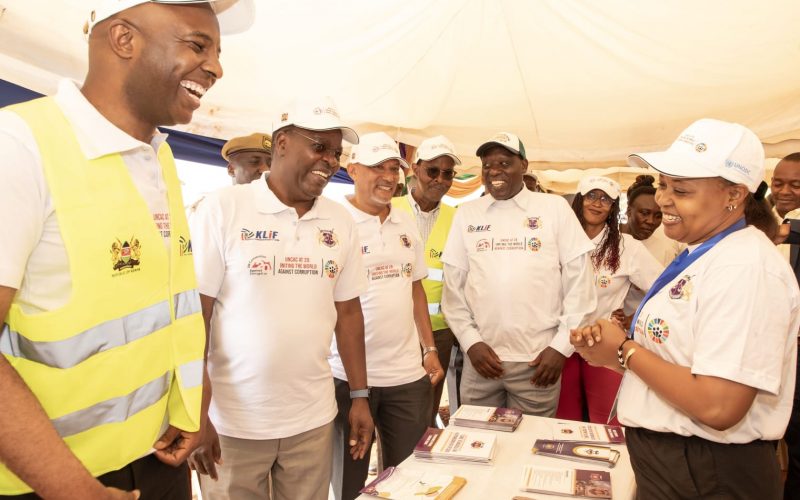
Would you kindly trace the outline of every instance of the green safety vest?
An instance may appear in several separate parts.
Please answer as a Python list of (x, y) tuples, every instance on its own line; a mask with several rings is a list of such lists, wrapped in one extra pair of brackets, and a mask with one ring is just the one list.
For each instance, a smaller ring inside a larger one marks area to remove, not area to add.
[[(447, 324), (441, 310), (440, 306), (443, 284), (443, 265), (441, 261), (442, 252), (446, 243), (455, 212), (453, 207), (440, 203), (438, 216), (430, 234), (425, 244), (425, 257), (428, 270), (428, 275), (422, 282), (427, 298), (430, 317), (433, 332), (447, 328)], [(392, 198), (392, 206), (413, 214), (413, 209), (407, 196)]]
[[(7, 108), (26, 120), (38, 144), (44, 175), (49, 189), (69, 262), (73, 292), (67, 304), (55, 310), (28, 315), (13, 300), (0, 339), (0, 351), (17, 371), (44, 408), (59, 435), (94, 476), (116, 470), (148, 454), (168, 423), (189, 432), (199, 430), (205, 336), (188, 227), (172, 152), (164, 142), (157, 153), (168, 192), (172, 248), (167, 249), (145, 201), (135, 186), (119, 153), (91, 160), (84, 156), (68, 121), (52, 98), (43, 98)], [(32, 489), (0, 464), (0, 495), (29, 493)]]

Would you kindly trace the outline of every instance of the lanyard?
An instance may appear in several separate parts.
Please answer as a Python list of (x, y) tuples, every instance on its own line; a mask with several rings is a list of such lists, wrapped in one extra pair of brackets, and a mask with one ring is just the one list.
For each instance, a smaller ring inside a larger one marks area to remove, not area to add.
[(647, 301), (682, 272), (690, 265), (697, 260), (721, 240), (730, 234), (746, 227), (745, 219), (741, 218), (732, 225), (704, 242), (691, 253), (686, 249), (676, 258), (670, 264), (655, 281), (638, 307), (631, 323), (629, 334), (629, 338), (633, 339), (635, 326), (640, 313)]

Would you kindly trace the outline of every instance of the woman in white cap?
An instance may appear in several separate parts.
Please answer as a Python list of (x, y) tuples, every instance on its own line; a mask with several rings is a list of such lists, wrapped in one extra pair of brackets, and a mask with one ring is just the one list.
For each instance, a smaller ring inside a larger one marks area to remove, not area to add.
[(770, 240), (759, 230), (747, 225), (769, 211), (763, 202), (764, 151), (756, 135), (741, 125), (703, 118), (686, 129), (667, 151), (630, 156), (630, 163), (652, 167), (660, 172), (656, 200), (662, 210), (666, 236), (688, 244), (688, 249), (672, 262), (649, 290), (634, 318), (630, 340), (617, 325), (603, 320), (572, 331), (571, 342), (588, 362), (625, 372), (617, 405), (620, 422), (627, 426), (627, 443), (637, 484), (638, 498), (655, 499), (679, 498), (780, 499), (782, 488), (774, 445), (786, 428), (792, 404), (800, 296), (794, 275)]
[[(588, 320), (610, 319), (613, 312), (620, 308), (632, 283), (643, 290), (648, 290), (663, 269), (642, 244), (630, 235), (620, 233), (618, 218), (620, 209), (620, 186), (615, 180), (599, 176), (588, 176), (581, 179), (572, 204), (572, 208), (586, 233), (595, 246), (591, 259), (597, 296), (597, 308)], [(561, 391), (556, 417), (582, 421), (584, 404), (587, 408), (590, 422), (606, 423), (621, 380), (621, 374), (599, 367), (591, 366), (576, 353), (566, 360), (562, 374)]]

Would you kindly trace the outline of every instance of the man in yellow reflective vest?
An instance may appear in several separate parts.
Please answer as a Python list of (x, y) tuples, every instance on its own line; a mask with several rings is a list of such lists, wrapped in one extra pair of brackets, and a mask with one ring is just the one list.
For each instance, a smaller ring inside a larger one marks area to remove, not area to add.
[[(428, 276), (422, 283), (427, 297), (430, 317), (440, 364), (446, 371), (455, 339), (440, 309), (443, 275), (441, 257), (449, 232), (455, 209), (440, 202), (451, 186), (455, 175), (455, 165), (460, 165), (462, 161), (456, 156), (453, 144), (445, 136), (436, 136), (422, 142), (416, 152), (412, 171), (417, 180), (407, 196), (392, 199), (392, 204), (413, 214), (425, 245), (425, 256), (428, 269)], [(434, 426), (444, 383), (443, 379), (434, 386), (433, 412), (430, 422)]]
[(251, 23), (253, 4), (247, 0), (172, 4), (133, 0), (99, 0), (84, 28), (89, 43), (89, 70), (82, 88), (64, 79), (55, 95), (0, 110), (0, 277), (0, 353), (0, 498), (101, 499), (167, 498), (190, 499), (186, 458), (201, 439), (201, 405), (208, 405), (203, 358), (205, 340), (188, 227), (172, 154), (157, 126), (189, 122), (203, 95), (223, 74), (219, 59), (220, 34), (246, 28)]

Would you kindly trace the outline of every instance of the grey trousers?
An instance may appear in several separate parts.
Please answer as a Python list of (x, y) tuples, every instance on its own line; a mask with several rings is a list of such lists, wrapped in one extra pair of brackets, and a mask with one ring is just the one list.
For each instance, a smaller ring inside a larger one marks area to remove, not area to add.
[[(427, 428), (430, 421), (433, 388), (427, 375), (418, 380), (407, 384), (390, 387), (371, 387), (369, 402), (370, 409), (380, 440), (384, 467), (396, 466), (410, 455)], [(350, 388), (346, 381), (334, 379), (339, 411), (335, 419), (332, 483), (334, 494), (337, 500), (351, 500), (357, 497), (360, 489), (364, 487), (367, 478), (370, 459), (370, 450), (361, 460), (354, 460), (350, 455), (349, 437), (350, 429), (348, 417), (351, 405), (349, 394)]]
[(200, 476), (203, 500), (263, 500), (269, 498), (268, 477), (272, 476), (272, 500), (327, 500), (331, 469), (333, 421), (320, 427), (287, 438), (263, 440), (241, 439), (219, 435), (223, 463), (217, 466), (219, 478), (216, 482), (205, 475)]
[(557, 382), (550, 386), (542, 388), (529, 383), (534, 373), (534, 368), (529, 366), (527, 362), (503, 362), (504, 375), (499, 379), (486, 379), (476, 371), (469, 360), (469, 356), (465, 354), (463, 371), (460, 389), (461, 403), (470, 405), (506, 407), (519, 409), (526, 414), (554, 418), (560, 394), (560, 376)]

